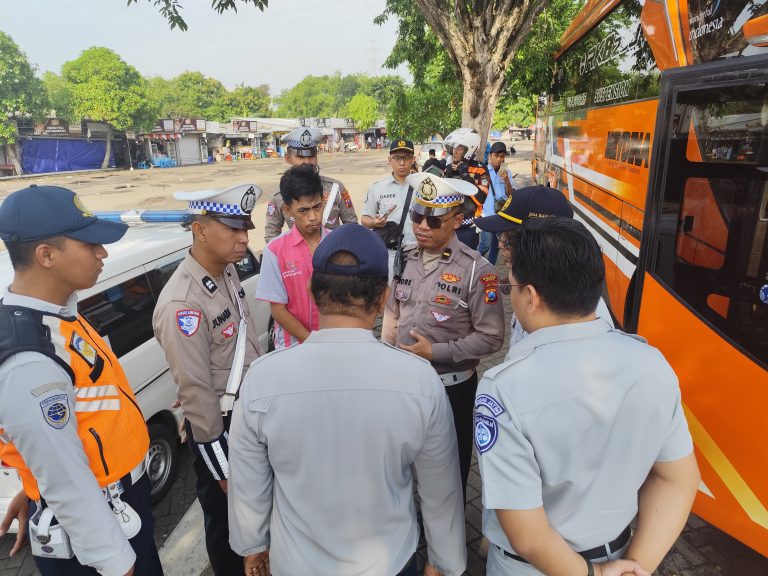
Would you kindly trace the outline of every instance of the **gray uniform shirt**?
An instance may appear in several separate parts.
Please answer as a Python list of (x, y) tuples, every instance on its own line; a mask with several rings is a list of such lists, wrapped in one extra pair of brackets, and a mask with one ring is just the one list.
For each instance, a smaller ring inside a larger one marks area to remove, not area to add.
[(524, 510), (544, 507), (549, 523), (576, 551), (588, 549), (613, 540), (634, 519), (638, 509), (638, 492), (655, 462), (675, 461), (689, 455), (694, 449), (683, 412), (677, 376), (658, 350), (647, 345), (642, 338), (611, 329), (601, 318), (590, 322), (562, 325), (540, 329), (526, 336), (514, 349), (511, 360), (486, 372), (478, 387), (475, 408), (475, 439), (483, 486), (483, 532), (492, 543), (513, 552), (495, 514), (496, 509)]
[[(391, 173), (371, 185), (365, 198), (362, 215), (373, 218), (378, 215), (382, 215), (388, 212), (390, 207), (395, 205), (395, 209), (388, 214), (387, 221), (396, 223), (400, 222), (407, 197), (408, 185), (404, 183), (398, 183)], [(404, 238), (403, 245), (407, 247), (415, 247), (417, 243), (409, 217), (406, 212), (403, 230)], [(413, 194), (411, 201), (413, 203)]]
[(319, 576), (392, 576), (402, 569), (418, 545), (418, 526), (413, 498), (414, 468), (416, 476), (428, 546), (428, 559), (445, 574), (460, 575), (467, 566), (462, 492), (452, 414), (441, 382), (427, 361), (378, 342), (369, 331), (360, 329), (327, 329), (313, 332), (302, 345), (264, 356), (250, 366), (234, 411), (230, 435), (231, 475), (228, 488), (230, 543), (234, 551), (245, 556), (270, 548), (270, 565), (273, 576), (308, 574)]
[[(229, 264), (219, 278), (210, 278), (208, 272), (188, 253), (161, 291), (153, 316), (154, 333), (163, 348), (168, 364), (177, 386), (178, 396), (185, 418), (190, 422), (194, 441), (199, 444), (215, 443), (224, 432), (224, 426), (219, 399), (225, 391), (235, 354), (240, 318), (237, 300), (238, 294), (247, 322), (246, 366), (260, 355), (258, 335), (234, 265)], [(221, 467), (208, 465), (215, 477), (227, 474), (225, 458)], [(219, 460), (224, 457), (218, 444), (212, 447), (209, 458)]]
[[(71, 378), (62, 367), (49, 357), (35, 352), (22, 352), (12, 356), (0, 366), (0, 425), (7, 440), (14, 444), (37, 481), (42, 496), (70, 537), (72, 547), (80, 564), (93, 567), (105, 576), (123, 576), (135, 562), (136, 556), (112, 512), (91, 469), (83, 446), (77, 431), (77, 420), (74, 410), (76, 399)], [(6, 291), (3, 297), (4, 304), (29, 308), (68, 317), (77, 315), (77, 296), (73, 295), (64, 307)], [(66, 395), (69, 416), (64, 426), (54, 426), (45, 418), (43, 409), (52, 399), (62, 402), (61, 395)]]
[(425, 271), (420, 249), (414, 249), (407, 253), (405, 268), (400, 282), (394, 284), (384, 312), (382, 341), (398, 346), (416, 343), (409, 331), (414, 330), (432, 341), (433, 366), (440, 374), (475, 368), (482, 357), (497, 351), (502, 347), (505, 334), (504, 308), (498, 288), (498, 272), (482, 255), (463, 244), (455, 235), (433, 269)]
[[(334, 185), (336, 185), (338, 190), (333, 206), (330, 211), (328, 221), (322, 224), (330, 231), (343, 224), (359, 221), (353, 205), (350, 194), (342, 182), (336, 179), (320, 175), (323, 187), (323, 199), (327, 200)], [(267, 204), (267, 213), (265, 223), (265, 243), (269, 243), (273, 239), (280, 235), (286, 222), (282, 209), (284, 204), (281, 194), (277, 190)], [(292, 221), (287, 222), (289, 229), (293, 226)]]

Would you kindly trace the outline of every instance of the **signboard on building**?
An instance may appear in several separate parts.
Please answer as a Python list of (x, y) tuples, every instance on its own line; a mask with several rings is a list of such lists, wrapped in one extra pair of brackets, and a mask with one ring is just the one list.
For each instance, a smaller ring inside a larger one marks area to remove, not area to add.
[(191, 132), (204, 132), (206, 128), (205, 120), (193, 118), (180, 118), (174, 120), (174, 131), (178, 133)]
[(300, 116), (299, 121), (301, 127), (306, 127), (309, 125), (308, 118), (302, 117), (301, 118)]
[(151, 132), (174, 132), (174, 119), (159, 119), (156, 123)]
[(330, 125), (330, 119), (328, 118), (318, 118), (317, 121), (317, 126), (318, 128), (322, 128), (329, 127)]
[(345, 126), (348, 128), (354, 128), (354, 120), (351, 118), (346, 118), (344, 119), (345, 123)]
[(49, 136), (65, 136), (69, 134), (69, 128), (68, 123), (66, 120), (59, 118), (47, 118), (43, 125), (43, 134)]
[(248, 133), (257, 132), (257, 122), (249, 120), (232, 120), (232, 133)]

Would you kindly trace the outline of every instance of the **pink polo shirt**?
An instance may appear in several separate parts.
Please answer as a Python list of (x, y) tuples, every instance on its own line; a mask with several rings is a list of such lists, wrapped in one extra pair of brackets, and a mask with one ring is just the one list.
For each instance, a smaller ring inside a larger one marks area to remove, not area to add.
[[(318, 313), (309, 293), (308, 284), (312, 274), (312, 256), (307, 243), (295, 225), (288, 231), (269, 242), (264, 250), (258, 284), (255, 295), (256, 299), (286, 305), (286, 309), (310, 331), (316, 331), (320, 325)], [(277, 350), (284, 349), (300, 342), (275, 321), (274, 345)], [(322, 238), (329, 232), (323, 228)]]

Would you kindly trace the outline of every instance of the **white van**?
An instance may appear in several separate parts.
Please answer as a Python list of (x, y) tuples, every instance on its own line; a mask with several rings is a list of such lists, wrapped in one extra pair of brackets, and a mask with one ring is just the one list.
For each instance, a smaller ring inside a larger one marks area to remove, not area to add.
[[(191, 233), (178, 224), (139, 224), (130, 228), (122, 240), (105, 247), (109, 253), (96, 286), (79, 293), (79, 311), (98, 331), (118, 357), (132, 387), (146, 420), (151, 440), (147, 464), (154, 503), (163, 497), (171, 487), (176, 472), (178, 443), (184, 439), (181, 410), (176, 405), (176, 388), (161, 348), (153, 334), (152, 316), (159, 292), (187, 253), (192, 241)], [(249, 251), (247, 256), (236, 264), (240, 280), (253, 314), (262, 350), (266, 351), (270, 313), (269, 304), (254, 299), (260, 266), (259, 259)], [(16, 470), (0, 464), (0, 519), (4, 516), (10, 500), (22, 487)], [(10, 286), (13, 271), (6, 251), (0, 253), (0, 287)]]

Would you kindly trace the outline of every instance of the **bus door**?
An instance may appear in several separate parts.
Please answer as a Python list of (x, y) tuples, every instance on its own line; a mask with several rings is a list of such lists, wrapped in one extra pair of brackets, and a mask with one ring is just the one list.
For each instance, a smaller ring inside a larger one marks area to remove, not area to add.
[(703, 475), (693, 511), (768, 557), (768, 374), (768, 57), (756, 56), (668, 71), (663, 74), (644, 230), (631, 326), (662, 351), (679, 376), (685, 410)]

